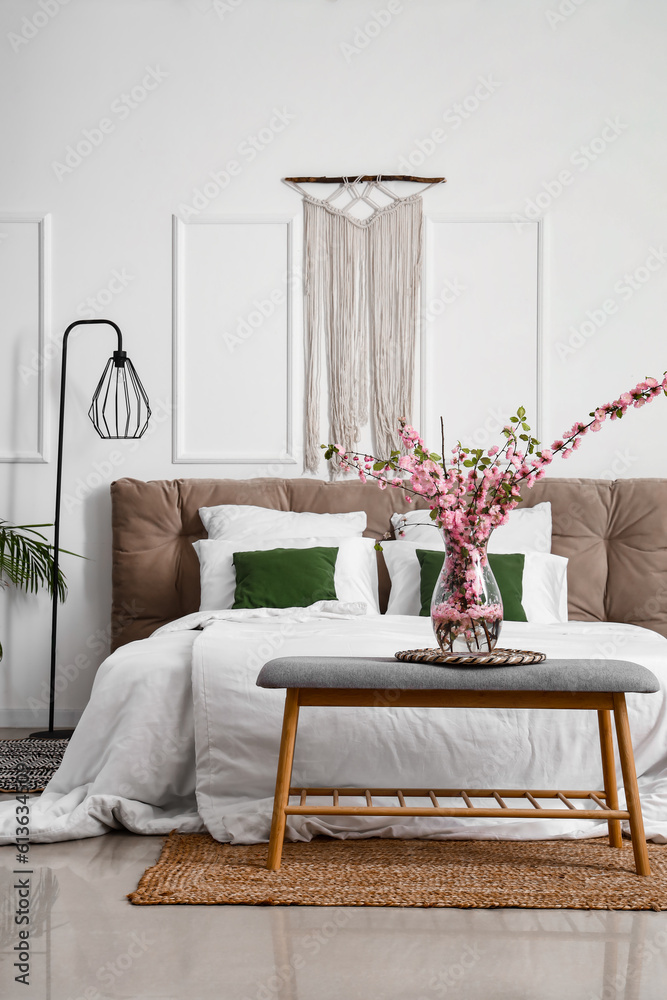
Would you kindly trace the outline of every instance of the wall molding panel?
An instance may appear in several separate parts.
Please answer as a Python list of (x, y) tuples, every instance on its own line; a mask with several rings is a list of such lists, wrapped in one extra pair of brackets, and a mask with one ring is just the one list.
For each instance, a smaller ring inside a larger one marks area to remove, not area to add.
[(446, 440), (453, 445), (458, 438), (479, 448), (496, 442), (503, 425), (519, 405), (524, 405), (534, 434), (539, 438), (543, 427), (544, 383), (543, 315), (544, 307), (544, 228), (542, 220), (518, 225), (508, 216), (460, 217), (428, 213), (425, 218), (424, 274), (422, 290), (418, 385), (420, 426), (423, 437), (439, 451), (441, 414), (444, 418)]
[(40, 215), (1, 213), (0, 218), (0, 300), (3, 306), (2, 335), (4, 363), (0, 372), (0, 406), (6, 409), (0, 411), (0, 463), (29, 463), (40, 464), (48, 462), (45, 393), (45, 353), (51, 304), (51, 219), (49, 214)]
[(173, 439), (172, 460), (174, 464), (294, 465), (297, 461), (293, 453), (294, 403), (293, 395), (292, 266), (293, 222), (292, 216), (263, 215), (241, 216), (204, 216), (186, 222), (173, 216)]

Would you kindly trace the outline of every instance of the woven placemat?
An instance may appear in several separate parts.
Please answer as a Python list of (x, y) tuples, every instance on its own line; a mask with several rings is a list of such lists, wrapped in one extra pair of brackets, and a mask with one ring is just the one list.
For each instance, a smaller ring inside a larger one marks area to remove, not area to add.
[(546, 653), (523, 650), (497, 648), (490, 652), (482, 653), (473, 653), (445, 654), (438, 648), (424, 648), (419, 649), (399, 651), (394, 654), (398, 660), (413, 662), (420, 662), (436, 664), (484, 666), (504, 666), (537, 663), (546, 660)]
[(346, 840), (319, 838), (307, 843), (285, 843), (281, 869), (275, 873), (265, 869), (268, 845), (234, 846), (219, 843), (206, 834), (169, 834), (157, 864), (145, 871), (136, 890), (127, 896), (134, 905), (203, 904), (494, 908), (498, 907), (667, 910), (667, 847), (648, 845), (652, 874), (648, 879), (635, 875), (632, 848), (626, 841), (622, 850), (610, 848), (606, 839), (579, 841), (441, 841), (384, 839)]
[(69, 741), (65, 739), (34, 739), (29, 737), (22, 739), (0, 740), (0, 792), (42, 792), (60, 765)]

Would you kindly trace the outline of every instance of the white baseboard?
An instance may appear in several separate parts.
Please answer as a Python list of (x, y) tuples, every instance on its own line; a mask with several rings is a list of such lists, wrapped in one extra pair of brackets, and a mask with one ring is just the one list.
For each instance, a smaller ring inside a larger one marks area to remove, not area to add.
[[(0, 728), (29, 728), (37, 730), (46, 729), (48, 725), (48, 711), (44, 710), (36, 711), (29, 709), (0, 709)], [(83, 710), (75, 709), (57, 709), (55, 713), (55, 728), (72, 728), (78, 723)]]

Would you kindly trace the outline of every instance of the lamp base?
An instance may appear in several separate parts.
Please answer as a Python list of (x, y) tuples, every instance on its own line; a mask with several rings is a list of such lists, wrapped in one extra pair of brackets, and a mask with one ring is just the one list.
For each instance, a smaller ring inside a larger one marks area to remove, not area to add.
[(38, 739), (69, 739), (73, 735), (74, 729), (60, 729), (56, 730), (40, 731), (29, 734), (29, 738)]

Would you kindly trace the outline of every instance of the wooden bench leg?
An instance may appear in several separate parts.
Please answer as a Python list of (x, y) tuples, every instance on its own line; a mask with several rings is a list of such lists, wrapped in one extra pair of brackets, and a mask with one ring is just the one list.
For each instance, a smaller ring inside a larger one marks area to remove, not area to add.
[[(611, 715), (610, 710), (598, 710), (598, 717), (604, 786), (606, 803), (607, 807), (615, 810), (619, 809), (613, 742)], [(622, 833), (620, 820), (608, 820), (609, 841), (610, 846), (616, 848), (622, 848)]]
[(277, 772), (267, 866), (268, 870), (276, 870), (280, 868), (286, 821), (285, 808), (288, 804), (299, 711), (299, 689), (288, 689), (286, 695), (281, 740)]
[(650, 867), (639, 794), (625, 697), (623, 693), (613, 694), (615, 723), (628, 812), (636, 870), (640, 876), (650, 876)]

